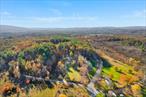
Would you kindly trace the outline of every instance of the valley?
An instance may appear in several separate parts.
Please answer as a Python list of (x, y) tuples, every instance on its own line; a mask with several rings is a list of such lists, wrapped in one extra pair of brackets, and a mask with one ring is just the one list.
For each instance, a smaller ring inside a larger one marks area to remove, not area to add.
[(146, 97), (146, 0), (0, 0), (0, 97)]
[[(144, 52), (145, 54), (145, 45), (143, 49), (136, 46), (131, 46), (127, 45), (128, 49), (121, 51), (120, 48), (123, 47), (123, 42), (127, 42), (132, 39), (137, 40), (138, 38), (134, 36), (128, 36), (128, 34), (126, 39), (123, 34), (120, 36), (116, 35), (95, 35), (91, 35), (60, 36), (59, 35), (34, 37), (30, 36), (17, 38), (13, 37), (11, 38), (6, 38), (2, 40), (6, 42), (11, 40), (11, 43), (5, 44), (1, 46), (0, 61), (0, 76), (2, 80), (0, 80), (0, 91), (1, 96), (18, 96), (23, 97), (27, 96), (36, 97), (73, 97), (108, 97), (112, 96), (117, 97), (117, 96), (122, 97), (128, 96), (141, 97), (145, 95), (145, 83), (144, 74), (145, 60), (140, 57), (139, 54), (133, 56), (133, 55), (128, 54), (130, 48), (136, 48), (134, 50), (138, 50), (143, 57), (145, 57)], [(140, 41), (145, 42), (145, 37), (141, 36)], [(127, 52), (127, 54), (124, 53)]]

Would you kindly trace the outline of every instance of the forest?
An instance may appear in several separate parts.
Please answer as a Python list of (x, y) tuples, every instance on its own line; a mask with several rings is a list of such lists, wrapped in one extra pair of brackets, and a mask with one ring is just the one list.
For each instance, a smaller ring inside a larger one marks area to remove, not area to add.
[[(141, 97), (146, 95), (145, 90), (146, 92), (144, 75), (145, 66), (145, 61), (144, 59), (146, 56), (145, 52), (146, 44), (145, 37), (141, 36), (137, 37), (128, 34), (126, 38), (124, 35), (100, 35), (85, 35), (65, 36), (61, 35), (45, 36), (37, 36), (33, 37), (28, 35), (27, 37), (23, 38), (22, 37), (18, 38), (13, 37), (9, 38), (5, 38), (1, 39), (0, 56), (0, 93), (2, 97), (12, 96), (23, 97), (21, 96), (42, 97), (59, 97), (68, 97), (72, 96), (75, 97), (87, 97), (94, 96), (98, 97), (111, 96), (118, 96), (122, 97), (127, 96)], [(132, 52), (138, 52), (134, 55), (130, 54)], [(144, 58), (141, 58), (142, 55)], [(74, 94), (77, 93), (78, 95)]]

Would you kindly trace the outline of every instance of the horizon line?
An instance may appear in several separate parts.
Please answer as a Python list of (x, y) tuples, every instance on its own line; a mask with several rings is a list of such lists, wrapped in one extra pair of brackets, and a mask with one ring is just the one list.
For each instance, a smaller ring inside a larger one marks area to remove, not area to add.
[(70, 27), (30, 27), (22, 26), (12, 25), (0, 24), (0, 26), (6, 26), (17, 27), (22, 28), (35, 29), (35, 28), (38, 29), (53, 29), (66, 28), (118, 28), (131, 27), (146, 27), (146, 25), (142, 25), (128, 26), (88, 26), (90, 27), (85, 26), (79, 27), (81, 26), (77, 27), (78, 26)]

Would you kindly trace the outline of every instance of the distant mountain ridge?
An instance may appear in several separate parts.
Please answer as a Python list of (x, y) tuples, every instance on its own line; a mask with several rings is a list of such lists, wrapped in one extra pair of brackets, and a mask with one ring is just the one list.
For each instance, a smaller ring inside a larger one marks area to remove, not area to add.
[(81, 27), (65, 28), (29, 28), (21, 27), (6, 25), (0, 25), (0, 33), (17, 33), (21, 34), (22, 32), (22, 34), (29, 33), (51, 33), (49, 34), (54, 33), (58, 33), (62, 34), (60, 33), (76, 34), (97, 34), (95, 33), (100, 34), (108, 34), (106, 33), (116, 34), (120, 33), (125, 34), (146, 34), (146, 26), (137, 26), (121, 27)]

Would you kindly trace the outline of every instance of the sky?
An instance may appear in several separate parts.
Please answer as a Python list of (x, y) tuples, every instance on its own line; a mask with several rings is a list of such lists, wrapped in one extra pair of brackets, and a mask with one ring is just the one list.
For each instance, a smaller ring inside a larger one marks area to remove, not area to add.
[(26, 27), (53, 28), (59, 28), (78, 27), (98, 27), (113, 26), (117, 27), (128, 26), (146, 26), (146, 0), (0, 0), (0, 25), (11, 25), (15, 26)]

